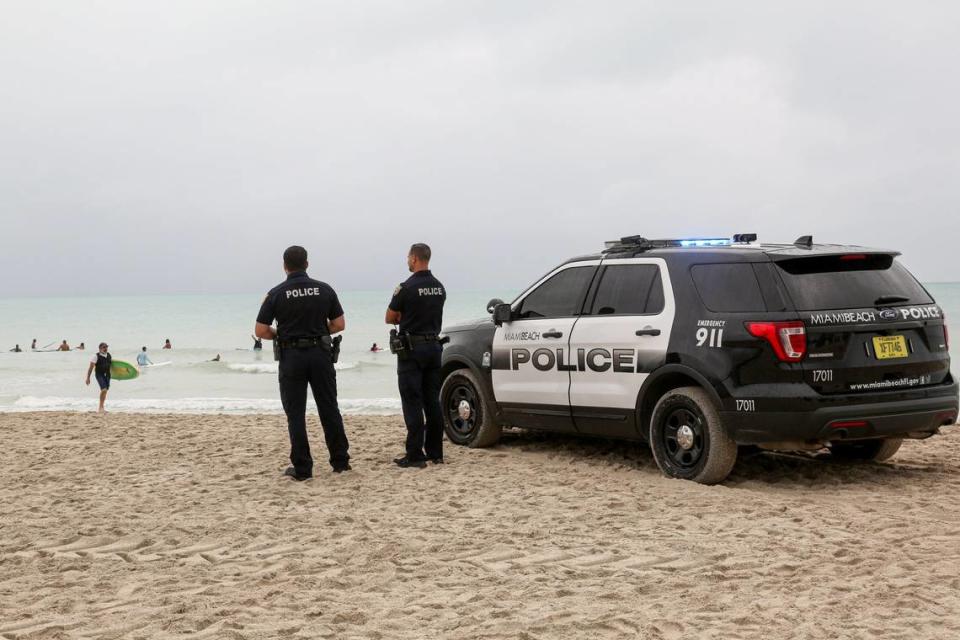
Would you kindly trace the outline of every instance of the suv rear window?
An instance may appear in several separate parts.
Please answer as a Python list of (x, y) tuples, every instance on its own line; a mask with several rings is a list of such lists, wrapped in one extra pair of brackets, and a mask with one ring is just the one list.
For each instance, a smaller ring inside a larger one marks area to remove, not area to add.
[(704, 305), (712, 312), (751, 312), (766, 311), (766, 306), (752, 265), (748, 263), (727, 263), (723, 264), (706, 264), (693, 266), (691, 272), (698, 293)]
[(834, 256), (823, 256), (793, 259), (777, 262), (783, 281), (798, 311), (817, 310), (846, 309), (933, 303), (932, 299), (905, 267), (886, 254), (851, 254)]

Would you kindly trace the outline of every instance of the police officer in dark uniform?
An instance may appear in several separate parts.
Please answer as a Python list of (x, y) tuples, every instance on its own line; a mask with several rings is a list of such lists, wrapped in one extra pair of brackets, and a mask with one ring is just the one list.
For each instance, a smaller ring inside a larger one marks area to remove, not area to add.
[(408, 266), (413, 275), (395, 289), (386, 314), (386, 324), (400, 324), (397, 339), (390, 340), (393, 349), (398, 341), (402, 347), (397, 353), (399, 388), (407, 431), (405, 455), (393, 461), (402, 468), (425, 468), (427, 459), (438, 465), (443, 463), (443, 433), (440, 402), (442, 346), (439, 339), (442, 323), (442, 315), (446, 294), (445, 289), (429, 270), (431, 251), (427, 244), (413, 244), (408, 255)]
[[(325, 283), (309, 278), (306, 272), (308, 265), (306, 249), (293, 245), (282, 254), (287, 279), (268, 293), (258, 314), (255, 330), (256, 337), (275, 341), (275, 353), (279, 353), (279, 384), (282, 404), (287, 417), (291, 449), (290, 459), (293, 466), (286, 469), (285, 475), (299, 481), (312, 477), (313, 462), (308, 442), (305, 417), (308, 383), (312, 391), (318, 410), (329, 454), (329, 461), (335, 473), (350, 470), (347, 438), (337, 402), (337, 395), (334, 348), (338, 349), (339, 339), (331, 339), (331, 334), (343, 331), (345, 327), (344, 313), (335, 291)], [(275, 330), (271, 326), (275, 318), (278, 324)]]

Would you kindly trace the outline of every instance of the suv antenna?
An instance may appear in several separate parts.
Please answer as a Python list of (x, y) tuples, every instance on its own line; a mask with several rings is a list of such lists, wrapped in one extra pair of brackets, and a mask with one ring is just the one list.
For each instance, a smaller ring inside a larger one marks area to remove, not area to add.
[(798, 238), (794, 241), (794, 245), (800, 248), (812, 248), (813, 244), (813, 239), (812, 235), (806, 235)]

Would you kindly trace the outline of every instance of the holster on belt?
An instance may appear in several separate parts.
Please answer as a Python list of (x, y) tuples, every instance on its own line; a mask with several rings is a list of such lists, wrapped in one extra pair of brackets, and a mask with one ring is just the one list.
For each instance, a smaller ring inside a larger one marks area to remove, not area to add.
[(338, 363), (339, 358), (342, 339), (342, 335), (338, 335), (338, 336), (331, 338), (331, 346), (330, 350), (331, 354), (331, 359), (334, 364)]

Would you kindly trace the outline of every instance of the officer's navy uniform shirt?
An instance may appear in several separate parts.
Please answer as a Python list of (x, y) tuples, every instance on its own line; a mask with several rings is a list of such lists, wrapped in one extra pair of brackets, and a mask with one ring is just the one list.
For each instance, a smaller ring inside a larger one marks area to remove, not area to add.
[(445, 288), (432, 274), (428, 269), (414, 273), (396, 289), (389, 305), (389, 309), (401, 313), (400, 330), (415, 335), (440, 334), (442, 326), (442, 312), (446, 296)]
[(308, 338), (329, 335), (327, 322), (345, 314), (334, 290), (326, 283), (309, 278), (305, 270), (288, 274), (287, 280), (269, 291), (262, 305), (256, 321), (270, 326), (276, 318), (278, 337), (283, 340), (299, 338)]

